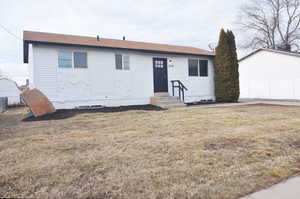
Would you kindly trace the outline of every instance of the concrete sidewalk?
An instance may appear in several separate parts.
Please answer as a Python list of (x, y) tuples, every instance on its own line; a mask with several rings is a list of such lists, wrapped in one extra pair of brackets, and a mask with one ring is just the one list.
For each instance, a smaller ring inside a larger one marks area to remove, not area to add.
[[(185, 107), (180, 107), (181, 109), (190, 108), (199, 108), (216, 107), (225, 107), (236, 106), (247, 105), (264, 104), (276, 105), (291, 106), (300, 106), (300, 101), (296, 101), (278, 100), (248, 100), (242, 99), (244, 100), (239, 100), (239, 102), (237, 103), (226, 103), (208, 104), (204, 104), (196, 105)], [(300, 197), (298, 198), (300, 199)]]
[(239, 199), (299, 199), (300, 197), (300, 177), (295, 177), (279, 184), (273, 186), (269, 188), (244, 197)]
[(240, 103), (244, 103), (248, 104), (246, 103), (259, 104), (268, 104), (279, 105), (296, 106), (300, 106), (300, 100), (272, 100), (264, 99), (266, 100), (262, 99), (240, 99), (239, 101)]

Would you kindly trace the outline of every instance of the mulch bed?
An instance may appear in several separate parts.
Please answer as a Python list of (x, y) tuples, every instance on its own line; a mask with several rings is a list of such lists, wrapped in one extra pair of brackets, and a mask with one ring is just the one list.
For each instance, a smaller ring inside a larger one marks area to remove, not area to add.
[(151, 105), (140, 105), (136, 106), (130, 106), (110, 107), (104, 107), (89, 109), (61, 109), (56, 111), (56, 112), (37, 117), (32, 116), (26, 117), (21, 121), (26, 122), (37, 121), (56, 120), (60, 120), (69, 118), (79, 114), (90, 113), (106, 113), (121, 112), (135, 110), (155, 111), (160, 111), (165, 110), (159, 107)]

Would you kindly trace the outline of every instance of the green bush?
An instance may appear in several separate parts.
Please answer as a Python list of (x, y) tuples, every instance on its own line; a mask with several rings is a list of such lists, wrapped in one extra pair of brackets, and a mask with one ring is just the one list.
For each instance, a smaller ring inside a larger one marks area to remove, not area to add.
[(220, 35), (218, 46), (216, 47), (215, 66), (215, 93), (217, 102), (237, 102), (239, 98), (240, 91), (239, 90), (239, 77), (238, 66), (239, 68), (236, 50), (235, 36), (234, 36), (233, 32), (229, 30), (226, 32), (222, 28)]

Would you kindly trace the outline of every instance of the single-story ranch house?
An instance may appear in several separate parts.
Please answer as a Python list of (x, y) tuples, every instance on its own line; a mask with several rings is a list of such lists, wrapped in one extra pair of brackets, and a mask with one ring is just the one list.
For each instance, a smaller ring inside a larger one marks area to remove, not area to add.
[(300, 54), (296, 53), (289, 52), (269, 49), (259, 49), (239, 60), (240, 86), (240, 98), (260, 99), (291, 100), (300, 100)]
[(107, 106), (121, 106), (155, 104), (168, 104), (179, 105), (185, 103), (190, 103), (209, 100), (215, 100), (214, 87), (214, 74), (213, 63), (214, 53), (209, 51), (191, 47), (139, 42), (123, 40), (107, 39), (99, 37), (88, 37), (48, 33), (24, 31), (24, 63), (29, 63), (30, 73), (30, 87), (39, 89), (49, 98), (57, 109), (68, 109), (83, 106), (92, 106), (96, 105)]

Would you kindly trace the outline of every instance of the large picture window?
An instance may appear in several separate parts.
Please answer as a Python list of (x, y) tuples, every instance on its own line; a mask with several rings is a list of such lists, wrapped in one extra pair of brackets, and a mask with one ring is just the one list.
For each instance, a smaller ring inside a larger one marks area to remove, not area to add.
[(72, 68), (72, 52), (59, 52), (58, 55), (58, 66), (61, 68)]
[(189, 76), (193, 76), (196, 77), (198, 76), (203, 77), (207, 77), (208, 75), (208, 60), (191, 59), (189, 59), (188, 62), (188, 70)]
[[(86, 68), (88, 67), (87, 58), (87, 52), (75, 52), (61, 51), (59, 52), (58, 53), (58, 67), (61, 68)], [(72, 58), (73, 56), (73, 60)]]
[(87, 53), (85, 52), (74, 52), (74, 68), (87, 68)]

